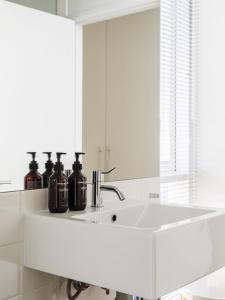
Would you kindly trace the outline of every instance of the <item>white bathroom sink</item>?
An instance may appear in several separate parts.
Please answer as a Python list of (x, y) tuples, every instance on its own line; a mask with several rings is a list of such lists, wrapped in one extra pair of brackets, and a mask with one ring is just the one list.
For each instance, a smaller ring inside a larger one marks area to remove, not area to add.
[[(139, 205), (131, 207), (116, 209), (108, 211), (98, 212), (77, 216), (73, 216), (71, 217), (77, 220), (81, 220), (101, 224), (111, 224), (124, 226), (146, 228), (152, 228), (156, 229), (157, 227), (162, 229), (163, 225), (168, 225), (172, 223), (176, 223), (181, 221), (201, 216), (209, 213), (209, 211), (204, 209), (199, 209), (184, 207), (169, 206), (167, 205), (150, 204), (148, 205)], [(163, 228), (167, 228), (165, 226)]]
[(167, 205), (153, 204), (132, 205), (124, 204), (116, 208), (105, 208), (94, 211), (90, 209), (85, 212), (53, 215), (46, 212), (41, 212), (37, 214), (27, 215), (25, 221), (25, 265), (28, 267), (95, 285), (146, 298), (157, 298), (186, 285), (220, 268), (225, 265), (225, 211)]

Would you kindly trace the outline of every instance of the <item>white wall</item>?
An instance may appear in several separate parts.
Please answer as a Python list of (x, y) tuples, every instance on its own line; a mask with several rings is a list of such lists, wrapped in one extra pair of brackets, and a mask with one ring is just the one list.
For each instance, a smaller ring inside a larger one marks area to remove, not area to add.
[(199, 173), (197, 185), (198, 203), (207, 204), (213, 206), (221, 206), (225, 207), (225, 137), (224, 133), (225, 129), (225, 81), (224, 77), (225, 67), (225, 38), (224, 34), (225, 22), (225, 0), (200, 0), (200, 44), (199, 55), (200, 83), (199, 124), (199, 151), (198, 156), (199, 162), (198, 169)]
[(11, 297), (22, 297), (20, 298), (14, 298), (19, 300), (32, 299), (50, 299), (49, 295), (55, 293), (55, 288), (57, 285), (56, 277), (52, 276), (48, 274), (28, 269), (23, 267), (23, 215), (28, 212), (46, 208), (47, 200), (45, 191), (39, 191), (22, 192), (0, 193), (0, 299), (11, 299)]
[[(23, 266), (23, 222), (24, 214), (40, 210), (47, 209), (47, 190), (36, 190), (34, 191), (24, 191), (16, 192), (0, 193), (0, 300), (66, 300), (66, 280), (46, 273), (30, 269)], [(113, 300), (114, 296), (113, 290), (109, 297), (105, 295), (105, 291), (96, 287), (92, 287), (80, 296), (80, 300), (91, 299), (97, 299), (102, 300), (104, 299)]]

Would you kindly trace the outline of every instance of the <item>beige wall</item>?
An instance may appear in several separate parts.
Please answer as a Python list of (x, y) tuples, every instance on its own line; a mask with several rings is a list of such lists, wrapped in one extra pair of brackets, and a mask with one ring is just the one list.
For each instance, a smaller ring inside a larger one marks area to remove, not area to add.
[(83, 149), (87, 154), (84, 160), (84, 168), (90, 180), (92, 169), (107, 169), (116, 166), (115, 172), (106, 179), (111, 180), (121, 180), (135, 178), (155, 177), (159, 175), (159, 35), (159, 9), (153, 9), (148, 11), (114, 19), (105, 22), (89, 25), (84, 28), (84, 70), (83, 101)]

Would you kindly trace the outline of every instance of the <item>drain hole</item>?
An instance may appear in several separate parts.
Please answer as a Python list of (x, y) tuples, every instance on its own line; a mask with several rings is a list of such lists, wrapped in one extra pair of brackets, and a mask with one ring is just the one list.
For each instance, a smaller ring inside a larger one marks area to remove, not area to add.
[(115, 214), (113, 214), (111, 218), (112, 222), (115, 222), (117, 219), (117, 215)]

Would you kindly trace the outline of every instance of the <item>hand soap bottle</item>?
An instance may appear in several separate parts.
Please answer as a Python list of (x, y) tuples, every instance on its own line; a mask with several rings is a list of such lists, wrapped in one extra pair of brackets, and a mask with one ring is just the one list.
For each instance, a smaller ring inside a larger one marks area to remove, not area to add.
[(43, 154), (47, 154), (48, 158), (47, 162), (45, 163), (45, 167), (46, 169), (44, 173), (42, 174), (43, 178), (43, 188), (47, 188), (48, 186), (49, 179), (52, 174), (53, 176), (53, 169), (54, 165), (52, 161), (51, 160), (51, 152), (43, 152)]
[(63, 173), (64, 167), (60, 160), (62, 154), (63, 155), (67, 153), (58, 152), (56, 153), (57, 157), (57, 161), (54, 166), (54, 172), (52, 176), (50, 177), (49, 182), (48, 189), (49, 187), (48, 205), (49, 211), (52, 213), (63, 213), (67, 211), (68, 207), (68, 180), (65, 174)]
[(24, 189), (27, 190), (39, 189), (43, 188), (43, 180), (42, 176), (38, 171), (38, 165), (36, 161), (35, 162), (36, 152), (27, 152), (27, 153), (32, 155), (32, 160), (29, 165), (30, 172), (25, 176), (24, 181)]
[(83, 175), (81, 171), (82, 169), (82, 165), (79, 160), (79, 156), (84, 154), (86, 153), (76, 152), (75, 154), (76, 160), (73, 165), (73, 173), (69, 176), (68, 181), (68, 199), (69, 209), (73, 211), (77, 211), (86, 209), (87, 204), (87, 178)]

